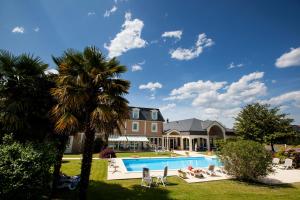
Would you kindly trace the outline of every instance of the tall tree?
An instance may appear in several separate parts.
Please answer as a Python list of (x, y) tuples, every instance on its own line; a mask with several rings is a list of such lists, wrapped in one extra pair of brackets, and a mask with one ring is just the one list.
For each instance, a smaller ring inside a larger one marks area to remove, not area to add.
[(256, 103), (254, 104), (250, 104), (244, 107), (242, 111), (238, 115), (235, 119), (234, 128), (238, 136), (244, 139), (247, 139), (257, 141), (257, 142), (270, 144), (273, 152), (274, 152), (274, 144), (276, 141), (278, 139), (290, 136), (294, 134), (291, 125), (293, 119), (288, 118), (286, 113), (281, 113), (279, 107), (272, 107), (267, 104), (262, 104)]
[(54, 82), (51, 77), (45, 75), (45, 70), (47, 69), (48, 65), (42, 62), (40, 58), (27, 54), (22, 54), (18, 56), (13, 55), (7, 51), (0, 50), (0, 119), (1, 135), (8, 133), (13, 133), (14, 137), (21, 141), (30, 140), (42, 140), (52, 132), (52, 129), (48, 114), (53, 104), (53, 99), (50, 93), (50, 88), (54, 87)]
[(92, 161), (93, 146), (96, 132), (104, 132), (108, 130), (119, 129), (118, 126), (122, 124), (124, 120), (128, 117), (128, 102), (123, 96), (128, 93), (130, 85), (129, 81), (121, 79), (120, 75), (126, 72), (126, 67), (122, 66), (116, 59), (107, 60), (96, 47), (86, 47), (82, 53), (74, 50), (68, 50), (60, 57), (53, 57), (54, 62), (58, 65), (59, 75), (57, 81), (57, 86), (52, 91), (53, 96), (58, 100), (57, 105), (53, 108), (52, 113), (56, 121), (55, 128), (58, 133), (65, 134), (70, 134), (82, 131), (85, 135), (82, 164), (81, 169), (80, 195), (80, 199), (86, 199), (86, 197)]

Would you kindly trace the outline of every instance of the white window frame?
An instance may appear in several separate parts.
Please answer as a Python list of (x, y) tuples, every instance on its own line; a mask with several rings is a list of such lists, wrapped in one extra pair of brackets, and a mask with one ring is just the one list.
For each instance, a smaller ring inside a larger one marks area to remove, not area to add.
[[(138, 132), (139, 130), (139, 122), (132, 122), (132, 132)], [(134, 129), (134, 124), (138, 125), (137, 126), (137, 129)]]
[[(152, 118), (152, 120), (157, 120), (158, 119), (158, 111), (157, 110), (152, 110), (152, 112), (151, 112), (151, 118)], [(154, 116), (156, 116), (154, 117)], [(155, 114), (155, 115), (154, 114)]]
[[(132, 111), (132, 118), (135, 119), (139, 119), (139, 109), (137, 108), (133, 108)], [(136, 113), (136, 118), (135, 116)]]
[[(151, 123), (151, 132), (158, 132), (158, 124), (156, 123)], [(155, 125), (156, 129), (154, 131), (153, 129), (153, 125)]]

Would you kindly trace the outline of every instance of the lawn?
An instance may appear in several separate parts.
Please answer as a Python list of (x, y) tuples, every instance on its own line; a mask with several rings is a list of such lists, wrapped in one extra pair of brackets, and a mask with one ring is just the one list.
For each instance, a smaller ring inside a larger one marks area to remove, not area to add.
[[(178, 155), (170, 152), (133, 152), (123, 152), (119, 153), (116, 153), (116, 156), (119, 157), (131, 157), (135, 156), (142, 157), (162, 157), (166, 156), (168, 157), (172, 155), (170, 154), (176, 155)], [(64, 154), (64, 158), (81, 158), (82, 156), (82, 154)], [(93, 154), (94, 159), (99, 157), (99, 154), (97, 153), (95, 154)]]
[[(300, 183), (288, 185), (273, 186), (269, 186), (257, 184), (250, 184), (231, 180), (202, 183), (188, 184), (182, 180), (176, 177), (172, 177), (168, 178), (169, 184), (167, 187), (142, 188), (140, 185), (140, 179), (123, 180), (106, 181), (107, 171), (107, 160), (94, 160), (93, 162), (91, 174), (91, 180), (88, 192), (88, 199), (94, 200), (99, 199), (115, 199), (113, 200), (122, 199), (157, 199), (214, 199), (219, 200), (246, 199), (254, 200), (263, 199), (271, 200), (276, 199), (300, 200)], [(80, 173), (80, 160), (63, 161), (62, 171), (70, 175), (76, 175)], [(72, 192), (63, 190), (58, 197), (60, 199), (77, 199), (78, 195), (78, 191), (74, 191)]]

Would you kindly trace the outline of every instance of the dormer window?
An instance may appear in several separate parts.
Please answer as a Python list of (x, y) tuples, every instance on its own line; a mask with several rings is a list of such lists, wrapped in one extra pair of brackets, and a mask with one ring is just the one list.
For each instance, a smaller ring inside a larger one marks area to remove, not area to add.
[(133, 108), (132, 111), (132, 118), (135, 119), (139, 119), (139, 109), (137, 108)]
[(153, 110), (151, 111), (152, 119), (153, 120), (157, 120), (158, 116), (158, 111), (157, 110)]

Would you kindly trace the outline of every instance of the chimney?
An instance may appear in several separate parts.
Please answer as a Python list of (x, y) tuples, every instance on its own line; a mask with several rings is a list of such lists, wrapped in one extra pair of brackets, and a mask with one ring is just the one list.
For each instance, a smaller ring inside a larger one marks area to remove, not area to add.
[(169, 123), (169, 119), (167, 118), (166, 122), (167, 120), (167, 123)]

